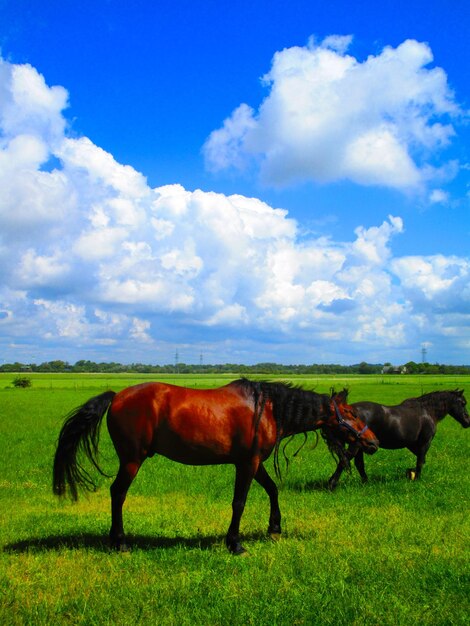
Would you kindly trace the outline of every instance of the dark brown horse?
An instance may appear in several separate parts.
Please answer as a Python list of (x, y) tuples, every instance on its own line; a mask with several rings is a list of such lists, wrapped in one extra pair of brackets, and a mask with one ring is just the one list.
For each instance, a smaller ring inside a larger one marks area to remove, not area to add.
[(198, 390), (161, 383), (146, 383), (130, 387), (118, 393), (109, 391), (91, 399), (68, 416), (60, 433), (53, 467), (53, 490), (58, 496), (65, 495), (68, 486), (72, 499), (77, 499), (79, 486), (93, 491), (95, 486), (91, 477), (78, 462), (77, 454), (82, 451), (98, 470), (97, 453), (100, 423), (106, 413), (108, 429), (120, 462), (118, 473), (111, 487), (112, 519), (110, 538), (113, 547), (125, 551), (126, 545), (122, 516), (122, 508), (129, 488), (144, 460), (156, 454), (160, 454), (180, 463), (195, 465), (234, 464), (236, 469), (232, 519), (226, 537), (227, 548), (236, 555), (245, 551), (240, 542), (239, 527), (247, 495), (253, 478), (264, 488), (270, 499), (269, 533), (277, 536), (281, 531), (281, 516), (279, 508), (277, 487), (262, 464), (274, 449), (276, 461), (281, 438), (326, 426), (343, 434), (347, 440), (370, 452), (376, 451), (378, 443), (373, 434), (346, 403), (344, 395), (334, 396), (322, 395), (281, 383), (256, 382), (240, 379), (218, 389)]
[[(466, 401), (463, 391), (452, 390), (427, 393), (417, 398), (408, 399), (396, 406), (388, 406), (366, 401), (352, 404), (361, 418), (373, 431), (379, 440), (380, 447), (386, 449), (395, 449), (408, 448), (417, 458), (416, 467), (407, 471), (407, 477), (414, 481), (420, 477), (427, 453), (436, 432), (438, 422), (449, 414), (465, 428), (470, 427), (470, 419), (466, 407)], [(344, 469), (349, 468), (349, 461), (354, 457), (354, 463), (364, 483), (369, 479), (365, 471), (363, 454), (354, 443), (346, 450), (336, 433), (328, 433), (325, 437), (330, 448), (339, 458), (337, 468), (328, 483), (331, 490), (335, 488)]]

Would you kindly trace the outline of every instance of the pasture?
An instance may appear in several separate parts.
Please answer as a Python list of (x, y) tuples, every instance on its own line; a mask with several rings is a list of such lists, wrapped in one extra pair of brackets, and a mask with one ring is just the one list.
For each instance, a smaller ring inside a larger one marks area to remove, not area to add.
[[(64, 415), (90, 397), (110, 388), (116, 391), (153, 377), (129, 375), (30, 374), (32, 388), (12, 388), (13, 375), (0, 373), (0, 624), (168, 624), (319, 624), (422, 625), (467, 624), (470, 611), (469, 559), (470, 429), (465, 430), (449, 416), (441, 422), (429, 452), (421, 481), (409, 482), (404, 471), (414, 465), (414, 457), (407, 450), (381, 450), (365, 461), (370, 483), (363, 485), (356, 471), (344, 475), (335, 493), (326, 490), (326, 482), (336, 466), (324, 443), (313, 435), (286, 472), (281, 453), (280, 505), (283, 516), (283, 538), (277, 543), (266, 538), (269, 504), (266, 494), (256, 483), (251, 488), (240, 528), (248, 556), (230, 556), (223, 542), (231, 514), (234, 473), (233, 466), (187, 467), (157, 456), (146, 461), (131, 488), (124, 509), (124, 522), (133, 551), (122, 554), (109, 551), (107, 542), (110, 520), (109, 478), (96, 476), (100, 486), (96, 493), (82, 496), (76, 504), (53, 497), (51, 486), (52, 458)], [(350, 401), (369, 400), (390, 404), (434, 390), (463, 388), (470, 402), (470, 376), (403, 376), (325, 377), (292, 377), (293, 382), (322, 393), (348, 386)], [(161, 376), (166, 381), (197, 388), (223, 385), (238, 376), (180, 376)], [(103, 423), (100, 447), (102, 468), (110, 475), (117, 470), (117, 459)], [(300, 435), (286, 449), (290, 457), (304, 439)], [(273, 478), (272, 458), (265, 465)]]

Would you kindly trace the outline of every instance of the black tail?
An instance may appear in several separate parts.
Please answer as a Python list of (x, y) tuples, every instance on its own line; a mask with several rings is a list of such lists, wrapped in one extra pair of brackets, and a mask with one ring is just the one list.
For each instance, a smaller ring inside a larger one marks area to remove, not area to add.
[(112, 391), (108, 391), (100, 395), (92, 398), (83, 405), (74, 410), (68, 415), (60, 432), (53, 467), (53, 493), (59, 496), (65, 495), (68, 486), (72, 499), (77, 500), (79, 487), (92, 491), (96, 489), (96, 485), (90, 475), (80, 464), (77, 458), (82, 451), (99, 472), (103, 474), (97, 463), (96, 457), (98, 449), (100, 424), (111, 402), (116, 394)]

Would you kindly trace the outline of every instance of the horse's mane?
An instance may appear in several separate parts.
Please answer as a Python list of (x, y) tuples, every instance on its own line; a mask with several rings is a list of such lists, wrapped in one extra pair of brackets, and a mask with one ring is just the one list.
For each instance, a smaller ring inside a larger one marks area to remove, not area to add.
[(412, 404), (417, 403), (423, 406), (433, 408), (440, 408), (444, 404), (445, 400), (457, 395), (461, 396), (464, 392), (457, 389), (453, 390), (446, 390), (429, 392), (420, 396), (415, 398), (411, 398), (404, 400), (402, 404)]
[(329, 451), (336, 463), (341, 463), (343, 468), (349, 472), (351, 471), (351, 467), (350, 463), (351, 457), (347, 454), (344, 441), (340, 439), (337, 435), (333, 434), (329, 428), (321, 428), (321, 435), (327, 446)]
[(311, 425), (313, 419), (330, 398), (327, 394), (322, 394), (302, 388), (289, 382), (254, 381), (244, 378), (234, 382), (249, 391), (258, 402), (263, 398), (272, 402), (274, 416), (277, 426), (283, 427), (284, 431), (303, 432)]
[(322, 408), (329, 402), (330, 397), (326, 394), (320, 394), (310, 390), (306, 390), (289, 382), (254, 381), (244, 378), (234, 381), (253, 396), (255, 407), (255, 418), (259, 424), (265, 404), (268, 400), (272, 403), (274, 419), (276, 423), (276, 440), (274, 454), (274, 466), (277, 477), (281, 478), (278, 458), (280, 442), (282, 437), (299, 433), (304, 433), (312, 429), (312, 424), (320, 417)]

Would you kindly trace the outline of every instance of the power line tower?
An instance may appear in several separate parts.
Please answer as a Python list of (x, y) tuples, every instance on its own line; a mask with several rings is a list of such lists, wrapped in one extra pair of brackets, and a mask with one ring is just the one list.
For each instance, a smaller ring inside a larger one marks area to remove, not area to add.
[(203, 354), (201, 351), (199, 361), (200, 366), (204, 365), (203, 364)]
[(423, 345), (421, 349), (422, 364), (423, 363), (427, 362), (426, 361), (427, 354), (427, 350), (426, 346)]
[(178, 372), (179, 360), (179, 356), (178, 349), (176, 349), (175, 356), (175, 371)]

